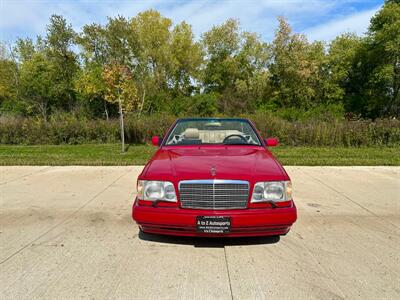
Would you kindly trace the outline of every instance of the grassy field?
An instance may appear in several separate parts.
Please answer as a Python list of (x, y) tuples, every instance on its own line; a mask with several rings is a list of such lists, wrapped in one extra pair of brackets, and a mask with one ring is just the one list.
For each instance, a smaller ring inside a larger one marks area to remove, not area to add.
[[(141, 165), (145, 164), (157, 148), (150, 145), (129, 145), (125, 154), (120, 154), (120, 145), (116, 144), (87, 144), (85, 145), (50, 145), (28, 146), (12, 146), (0, 145), (0, 165), (113, 165)], [(275, 156), (280, 160), (283, 165), (294, 165), (317, 166), (323, 165), (338, 166), (363, 165), (367, 166), (382, 165), (400, 165), (400, 148), (384, 147), (352, 148), (293, 147), (279, 146), (271, 149)]]

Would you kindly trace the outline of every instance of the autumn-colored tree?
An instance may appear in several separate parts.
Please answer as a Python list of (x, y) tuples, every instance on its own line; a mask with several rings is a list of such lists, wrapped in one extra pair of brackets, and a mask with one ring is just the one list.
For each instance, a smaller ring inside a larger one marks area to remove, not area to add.
[(117, 103), (119, 108), (120, 124), (121, 136), (122, 148), (121, 152), (125, 152), (124, 125), (124, 113), (128, 112), (132, 110), (138, 106), (139, 102), (137, 91), (133, 76), (127, 67), (117, 63), (115, 63), (106, 66), (103, 72), (103, 76), (105, 85), (105, 98), (108, 102), (113, 103)]

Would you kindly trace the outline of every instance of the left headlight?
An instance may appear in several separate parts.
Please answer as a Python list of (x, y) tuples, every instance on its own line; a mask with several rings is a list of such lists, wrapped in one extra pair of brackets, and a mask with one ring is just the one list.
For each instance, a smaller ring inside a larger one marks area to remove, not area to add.
[(143, 200), (149, 200), (154, 201), (159, 200), (173, 202), (177, 201), (174, 185), (170, 182), (166, 181), (155, 181), (139, 180), (137, 186), (137, 193), (138, 199)]
[(257, 182), (254, 186), (251, 202), (255, 203), (258, 202), (266, 202), (270, 201), (277, 202), (281, 202), (285, 201), (292, 200), (292, 186), (290, 181), (271, 181), (267, 182)]

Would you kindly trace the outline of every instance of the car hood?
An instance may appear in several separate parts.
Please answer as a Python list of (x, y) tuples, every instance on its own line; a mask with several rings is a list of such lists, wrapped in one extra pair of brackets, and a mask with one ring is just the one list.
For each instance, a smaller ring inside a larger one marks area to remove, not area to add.
[[(270, 152), (261, 147), (256, 147), (248, 146), (244, 147), (234, 146), (212, 147), (178, 147), (172, 148), (166, 147), (159, 149), (155, 155), (146, 167), (143, 174), (144, 179), (180, 181), (181, 180), (206, 179), (225, 179), (248, 180), (285, 180), (288, 178), (286, 173)], [(212, 175), (212, 168), (216, 172)]]

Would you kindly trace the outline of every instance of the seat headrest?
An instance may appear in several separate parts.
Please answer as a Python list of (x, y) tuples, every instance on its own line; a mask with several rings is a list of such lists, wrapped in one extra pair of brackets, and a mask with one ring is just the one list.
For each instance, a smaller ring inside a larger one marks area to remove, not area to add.
[(199, 139), (199, 130), (196, 128), (188, 128), (184, 131), (184, 135), (183, 133), (185, 139)]

